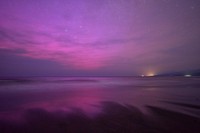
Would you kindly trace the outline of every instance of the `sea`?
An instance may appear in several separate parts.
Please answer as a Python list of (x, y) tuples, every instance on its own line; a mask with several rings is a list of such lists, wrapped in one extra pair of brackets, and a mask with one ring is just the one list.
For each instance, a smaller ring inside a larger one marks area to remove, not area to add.
[(156, 107), (160, 109), (168, 110), (197, 118), (200, 118), (200, 77), (28, 77), (24, 78), (0, 78), (0, 120), (13, 121), (24, 121), (24, 115), (28, 111), (36, 109), (48, 112), (81, 112), (92, 118), (103, 112), (104, 103), (115, 103), (122, 106), (131, 106), (136, 108), (144, 114), (150, 114), (148, 107)]

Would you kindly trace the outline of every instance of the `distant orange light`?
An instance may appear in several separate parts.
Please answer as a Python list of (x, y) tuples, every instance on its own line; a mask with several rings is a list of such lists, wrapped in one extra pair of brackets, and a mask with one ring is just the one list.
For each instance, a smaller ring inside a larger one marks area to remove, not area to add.
[(148, 73), (150, 74), (147, 74), (147, 76), (151, 77), (156, 75), (152, 73)]

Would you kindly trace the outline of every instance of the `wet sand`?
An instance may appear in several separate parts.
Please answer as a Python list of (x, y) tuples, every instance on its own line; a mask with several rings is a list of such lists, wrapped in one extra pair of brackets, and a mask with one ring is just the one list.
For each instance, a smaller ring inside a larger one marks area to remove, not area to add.
[(30, 109), (25, 111), (23, 117), (23, 121), (19, 122), (0, 120), (0, 129), (1, 133), (199, 133), (200, 129), (200, 119), (196, 117), (177, 112), (172, 111), (162, 108), (147, 105), (146, 107), (149, 113), (145, 114), (137, 108), (131, 105), (123, 105), (113, 102), (106, 101), (101, 103), (102, 107), (102, 111), (94, 117), (90, 117), (82, 110), (77, 108), (71, 109), (74, 111), (68, 112), (61, 111), (59, 112), (49, 112), (43, 109), (38, 108), (36, 109)]
[(57, 77), (53, 78), (45, 77), (44, 78), (2, 79), (0, 81), (0, 133), (199, 133), (200, 129), (200, 78), (152, 78), (114, 77), (110, 78), (106, 77), (97, 78), (93, 77), (86, 78), (78, 77)]

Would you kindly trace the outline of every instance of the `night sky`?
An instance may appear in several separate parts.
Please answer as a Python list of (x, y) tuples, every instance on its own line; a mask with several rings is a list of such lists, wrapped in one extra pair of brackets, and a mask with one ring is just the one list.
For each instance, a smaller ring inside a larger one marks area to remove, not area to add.
[(200, 0), (0, 0), (0, 76), (106, 76), (145, 75), (188, 70), (200, 69)]

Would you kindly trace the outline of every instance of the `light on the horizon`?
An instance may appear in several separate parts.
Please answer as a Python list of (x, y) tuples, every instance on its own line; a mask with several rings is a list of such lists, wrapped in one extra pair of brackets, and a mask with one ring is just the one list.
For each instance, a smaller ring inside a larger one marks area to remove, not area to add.
[(156, 75), (153, 73), (149, 73), (145, 76), (152, 77)]
[(183, 76), (185, 77), (191, 77), (193, 75), (187, 74), (185, 75)]

